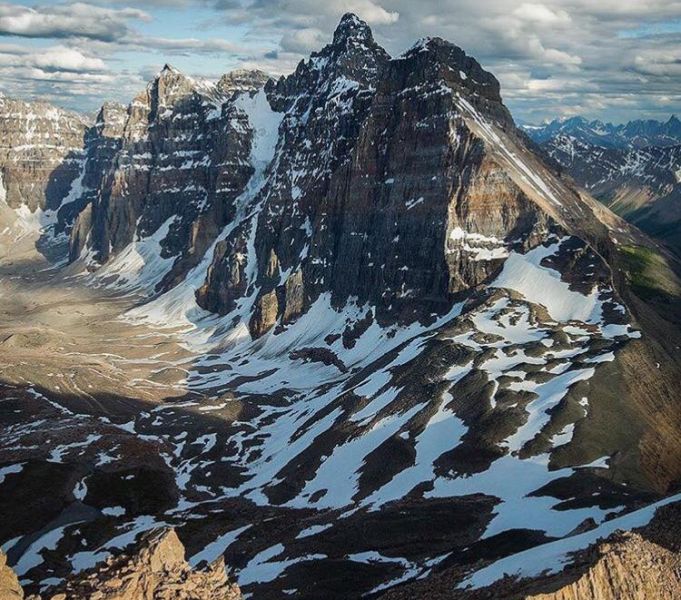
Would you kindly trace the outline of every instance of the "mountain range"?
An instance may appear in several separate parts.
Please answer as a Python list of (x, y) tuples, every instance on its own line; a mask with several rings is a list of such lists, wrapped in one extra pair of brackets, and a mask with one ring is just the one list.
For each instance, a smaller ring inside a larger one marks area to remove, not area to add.
[(578, 183), (612, 210), (664, 244), (678, 254), (681, 250), (681, 122), (673, 115), (667, 122), (649, 121), (632, 121), (625, 125), (604, 124), (599, 121), (589, 122), (579, 117), (561, 121), (554, 121), (544, 127), (525, 127), (525, 132), (540, 145), (541, 149)]
[(535, 141), (540, 144), (548, 141), (560, 135), (564, 135), (572, 137), (579, 141), (599, 146), (624, 149), (643, 148), (650, 146), (673, 146), (681, 144), (681, 121), (673, 114), (666, 122), (651, 119), (647, 120), (632, 120), (625, 124), (619, 124), (605, 123), (599, 120), (588, 120), (579, 116), (563, 119), (556, 119), (550, 122), (539, 126), (533, 125), (523, 125), (522, 129)]
[[(216, 82), (195, 80), (167, 64), (127, 106), (107, 102), (94, 120), (40, 103), (0, 98), (0, 336), (2, 371), (0, 387), (0, 542), (26, 593), (75, 598), (108, 571), (100, 563), (124, 565), (134, 543), (160, 528), (174, 527), (194, 569), (210, 564), (208, 575), (191, 574), (180, 557), (172, 573), (235, 590), (215, 573), (215, 561), (224, 558), (241, 591), (255, 598), (452, 597), (533, 597), (559, 582), (581, 598), (581, 576), (592, 567), (615, 594), (628, 587), (675, 593), (673, 580), (627, 579), (628, 563), (612, 559), (604, 539), (630, 556), (642, 549), (661, 564), (673, 565), (678, 552), (658, 530), (675, 521), (681, 466), (679, 262), (674, 253), (619, 216), (567, 173), (556, 150), (561, 134), (533, 140), (512, 121), (496, 78), (459, 47), (440, 38), (425, 38), (395, 58), (377, 44), (367, 23), (347, 13), (328, 44), (279, 80), (258, 71), (233, 71)], [(666, 139), (677, 131), (674, 119), (662, 127), (611, 135)], [(636, 529), (628, 543), (616, 535)]]

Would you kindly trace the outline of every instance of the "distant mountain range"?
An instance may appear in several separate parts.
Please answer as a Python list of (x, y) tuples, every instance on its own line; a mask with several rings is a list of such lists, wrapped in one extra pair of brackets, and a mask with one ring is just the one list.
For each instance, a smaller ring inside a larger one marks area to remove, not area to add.
[(651, 120), (638, 120), (622, 125), (587, 120), (581, 117), (553, 121), (543, 126), (523, 126), (524, 131), (580, 185), (611, 209), (678, 253), (681, 249), (681, 122), (675, 115), (665, 122)]
[(566, 119), (556, 119), (544, 125), (523, 125), (522, 129), (536, 142), (541, 144), (554, 138), (559, 135), (568, 135), (580, 141), (600, 146), (622, 148), (653, 146), (669, 146), (681, 144), (681, 121), (673, 114), (666, 122), (654, 120), (632, 120), (625, 124), (616, 125), (611, 123), (605, 123), (599, 120), (588, 120), (579, 116)]

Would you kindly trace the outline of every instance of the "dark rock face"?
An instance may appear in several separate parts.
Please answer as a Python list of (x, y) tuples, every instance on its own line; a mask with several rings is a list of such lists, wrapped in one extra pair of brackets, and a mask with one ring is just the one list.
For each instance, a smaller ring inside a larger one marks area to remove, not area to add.
[[(470, 130), (456, 105), (459, 94), (505, 129), (515, 129), (511, 117), (501, 102), (498, 81), (458, 47), (437, 38), (422, 41), (400, 58), (390, 59), (374, 41), (366, 25), (353, 16), (345, 16), (334, 36), (334, 42), (299, 65), (294, 74), (267, 87), (273, 108), (285, 111), (277, 154), (269, 179), (259, 195), (264, 205), (256, 224), (235, 229), (229, 239), (217, 247), (207, 280), (197, 297), (199, 304), (212, 311), (228, 314), (245, 291), (242, 266), (237, 257), (244, 256), (245, 241), (255, 227), (256, 272), (251, 283), (258, 315), (251, 322), (253, 334), (263, 333), (262, 302), (272, 317), (274, 290), (279, 301), (278, 318), (289, 320), (322, 293), (330, 292), (336, 305), (343, 305), (349, 296), (378, 306), (379, 318), (399, 316), (408, 320), (427, 315), (448, 305), (452, 294), (481, 282), (499, 267), (500, 260), (468, 261), (465, 240), (451, 232), (462, 230), (497, 244), (515, 240), (526, 241), (534, 228), (545, 232), (549, 220), (487, 156), (483, 141)], [(295, 283), (288, 282), (294, 272)]]
[(106, 177), (121, 146), (127, 111), (125, 107), (117, 103), (106, 103), (98, 113), (95, 124), (86, 131), (85, 138), (86, 154), (81, 176), (81, 193), (60, 216), (60, 227), (66, 231), (70, 228), (69, 259), (73, 261), (78, 258), (86, 243), (92, 224), (92, 206), (102, 189)]

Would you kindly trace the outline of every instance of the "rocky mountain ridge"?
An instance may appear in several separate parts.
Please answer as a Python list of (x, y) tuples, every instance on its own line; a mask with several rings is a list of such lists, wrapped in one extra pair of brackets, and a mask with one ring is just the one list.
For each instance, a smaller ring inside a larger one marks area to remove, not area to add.
[[(458, 249), (463, 240), (451, 234), (463, 229), (482, 239), (500, 239), (499, 257), (522, 243), (528, 249), (548, 232), (552, 222), (568, 231), (575, 230), (597, 245), (608, 239), (608, 232), (582, 214), (594, 210), (528, 152), (500, 98), (498, 81), (458, 47), (439, 39), (426, 39), (395, 60), (376, 44), (367, 25), (350, 16), (342, 21), (332, 43), (286, 78), (261, 88), (267, 78), (259, 72), (226, 75), (216, 84), (195, 81), (167, 65), (129, 107), (106, 105), (85, 135), (75, 194), (64, 204), (61, 230), (71, 232), (69, 258), (101, 271), (101, 278), (122, 289), (142, 289), (151, 294), (174, 287), (204, 257), (213, 256), (196, 295), (199, 306), (221, 314), (233, 313), (240, 298), (258, 287), (244, 318), (255, 336), (304, 312), (324, 291), (342, 304), (349, 295), (410, 319), (443, 309), (455, 294), (483, 282), (501, 263), (493, 258), (472, 262)], [(482, 220), (473, 202), (458, 202), (457, 215), (451, 197), (472, 198), (498, 177), (499, 160), (505, 173), (504, 221)], [(268, 132), (269, 172), (253, 167), (259, 137), (249, 126), (250, 111), (259, 112), (282, 130)], [(486, 119), (495, 124), (505, 141), (479, 124)], [(424, 257), (435, 258), (431, 272), (423, 269)], [(253, 257), (247, 250), (249, 236), (254, 236)], [(484, 158), (503, 148), (497, 161)], [(411, 198), (413, 187), (429, 192)], [(534, 220), (539, 232), (526, 238)], [(353, 164), (372, 171), (352, 173)], [(420, 179), (407, 173), (417, 165)], [(416, 107), (413, 115), (403, 111), (402, 107)], [(555, 196), (564, 195), (560, 211)], [(251, 220), (237, 223), (245, 212)], [(430, 238), (435, 223), (438, 237)]]
[[(631, 531), (618, 531), (571, 555), (562, 571), (547, 577), (515, 577), (508, 575), (488, 588), (472, 590), (460, 585), (460, 576), (455, 570), (389, 592), (381, 597), (390, 600), (405, 598), (450, 598), (454, 600), (473, 600), (492, 597), (501, 600), (633, 600), (640, 598), (655, 598), (661, 600), (673, 600), (681, 586), (681, 547), (678, 534), (678, 514), (681, 509), (681, 503), (675, 503), (657, 510), (649, 524)], [(0, 549), (0, 597), (4, 600), (87, 600), (95, 597), (101, 600), (136, 600), (140, 598), (169, 599), (238, 600), (242, 598), (239, 588), (228, 580), (222, 556), (202, 571), (192, 570), (184, 558), (184, 548), (172, 528), (148, 531), (137, 544), (133, 554), (121, 554), (57, 587), (38, 595), (25, 596), (15, 573), (6, 564), (6, 555)]]
[[(92, 204), (91, 247), (95, 261), (103, 263), (133, 243), (132, 225), (140, 239), (153, 247), (158, 243), (168, 272), (146, 283), (161, 292), (181, 280), (223, 229), (196, 299), (204, 309), (244, 320), (255, 337), (302, 314), (322, 293), (329, 292), (338, 306), (351, 296), (377, 306), (378, 318), (383, 311), (421, 317), (448, 305), (453, 295), (485, 280), (500, 264), (493, 259), (477, 261), (473, 270), (458, 248), (463, 241), (450, 234), (464, 229), (484, 239), (497, 239), (508, 250), (523, 243), (527, 249), (547, 233), (551, 220), (568, 230), (577, 229), (595, 243), (609, 238), (605, 227), (596, 232), (598, 220), (583, 218), (584, 200), (572, 192), (563, 192), (563, 184), (528, 154), (499, 95), (499, 83), (458, 47), (439, 39), (424, 40), (402, 56), (392, 60), (375, 42), (367, 26), (352, 16), (341, 21), (332, 43), (285, 79), (269, 84), (251, 100), (237, 99), (233, 111), (257, 110), (258, 98), (270, 104), (272, 125), (281, 122), (278, 132), (270, 132), (276, 147), (269, 147), (271, 164), (257, 190), (244, 153), (249, 140), (234, 137), (234, 158), (206, 158), (215, 144), (199, 133), (197, 142), (184, 140), (201, 130), (194, 101), (206, 106), (205, 93), (173, 70), (164, 70), (133, 108), (149, 112), (151, 133), (162, 113), (170, 123), (187, 121), (192, 134), (178, 133), (181, 145), (174, 144), (173, 131), (161, 126), (158, 143), (173, 147), (155, 157), (133, 143), (131, 160), (112, 174), (114, 183), (99, 195), (109, 199)], [(474, 204), (459, 202), (458, 214), (452, 211), (451, 196), (471, 197), (498, 176), (499, 164), (485, 160), (483, 146), (502, 147), (508, 198), (502, 201), (504, 221), (480, 220)], [(173, 101), (163, 99), (165, 114), (153, 109), (155, 96), (173, 88), (187, 106), (173, 113)], [(209, 121), (218, 132), (220, 153), (232, 147), (226, 127), (212, 106)], [(221, 181), (211, 165), (217, 163), (231, 179), (218, 185), (215, 199), (203, 180)], [(499, 144), (497, 134), (479, 127), (480, 114), (494, 122), (507, 141)], [(143, 182), (138, 193), (125, 173)], [(236, 122), (223, 104), (224, 115), (231, 127)], [(555, 194), (568, 196), (558, 211)], [(137, 199), (144, 198), (145, 209), (140, 217)], [(532, 163), (530, 168), (517, 158), (525, 154)], [(526, 238), (534, 221), (539, 232)], [(118, 274), (115, 263), (103, 272)], [(412, 198), (410, 189), (428, 191)], [(249, 215), (240, 222), (239, 210)], [(258, 138), (250, 141), (252, 154)], [(187, 161), (188, 155), (204, 158)], [(432, 261), (432, 270), (422, 268)]]
[(565, 558), (562, 571), (537, 578), (515, 576), (511, 573), (489, 587), (466, 590), (455, 571), (387, 593), (383, 598), (390, 600), (413, 598), (438, 598), (456, 600), (476, 600), (486, 598), (498, 600), (633, 600), (645, 598), (672, 600), (677, 597), (681, 582), (681, 547), (679, 543), (678, 516), (681, 505), (677, 503), (659, 509), (649, 524), (631, 531), (618, 531)]

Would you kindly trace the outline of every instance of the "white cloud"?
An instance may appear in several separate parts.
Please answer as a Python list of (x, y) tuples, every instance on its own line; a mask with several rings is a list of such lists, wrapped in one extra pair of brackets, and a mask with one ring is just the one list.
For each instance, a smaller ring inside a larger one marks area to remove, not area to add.
[(360, 15), (363, 20), (372, 25), (385, 25), (395, 23), (399, 18), (399, 12), (387, 10), (378, 4), (368, 0), (347, 0), (333, 3), (329, 3), (337, 8), (336, 13), (341, 14), (347, 12), (352, 12)]
[(93, 71), (104, 71), (106, 68), (104, 61), (99, 58), (86, 56), (76, 49), (62, 46), (59, 46), (50, 48), (45, 51), (40, 51), (31, 57), (33, 65), (43, 70), (58, 70), (78, 72)]
[(110, 9), (83, 3), (59, 4), (37, 6), (33, 8), (14, 4), (0, 4), (0, 34), (32, 38), (45, 37), (51, 38), (80, 37), (108, 41), (114, 41), (129, 32), (128, 20), (150, 20), (149, 14), (141, 10), (130, 8)]
[(665, 77), (678, 77), (681, 73), (681, 47), (676, 48), (649, 50), (635, 56), (632, 67), (641, 74)]
[(293, 52), (304, 54), (318, 49), (324, 45), (328, 40), (323, 32), (316, 28), (305, 28), (296, 30), (285, 34), (282, 38), (280, 44), (283, 49)]
[(59, 45), (50, 47), (31, 50), (13, 45), (0, 45), (0, 64), (22, 68), (30, 68), (45, 72), (65, 71), (75, 73), (102, 72), (106, 70), (106, 65), (102, 59), (86, 55), (78, 49)]
[(513, 11), (513, 15), (519, 19), (526, 22), (530, 22), (534, 24), (543, 24), (566, 23), (571, 21), (569, 14), (563, 10), (553, 10), (543, 4), (529, 3), (523, 3)]
[(147, 50), (151, 48), (168, 53), (196, 54), (205, 53), (240, 53), (248, 51), (244, 46), (233, 43), (227, 40), (219, 39), (177, 38), (147, 37), (141, 36), (131, 36), (121, 40), (121, 44), (129, 48), (133, 46)]
[[(676, 33), (673, 24), (681, 20), (681, 0), (359, 0), (337, 0), (329, 3), (316, 0), (91, 0), (82, 2), (44, 3), (31, 7), (0, 3), (0, 36), (62, 38), (61, 44), (82, 54), (59, 54), (51, 62), (34, 50), (17, 67), (37, 69), (44, 73), (85, 72), (92, 76), (110, 75), (118, 87), (123, 76), (129, 86), (139, 79), (139, 63), (124, 76), (126, 60), (117, 61), (123, 51), (148, 51), (154, 56), (148, 61), (162, 64), (169, 55), (195, 56), (200, 67), (201, 55), (224, 55), (226, 63), (260, 67), (274, 73), (291, 72), (298, 61), (329, 42), (342, 12), (352, 11), (371, 24), (378, 42), (396, 56), (422, 36), (440, 36), (455, 42), (500, 78), (503, 94), (514, 114), (524, 120), (536, 120), (575, 110), (589, 111), (588, 116), (617, 119), (661, 115), (663, 111), (681, 111), (677, 81), (681, 71), (681, 26)], [(153, 29), (161, 33), (166, 12), (186, 8), (186, 35), (178, 35), (176, 28), (152, 37), (135, 28), (153, 16), (157, 26)], [(217, 34), (220, 23), (246, 32), (242, 39), (234, 40)], [(104, 81), (93, 89), (102, 92), (102, 100), (120, 88), (106, 90)], [(206, 22), (206, 10), (213, 10), (213, 18)]]

